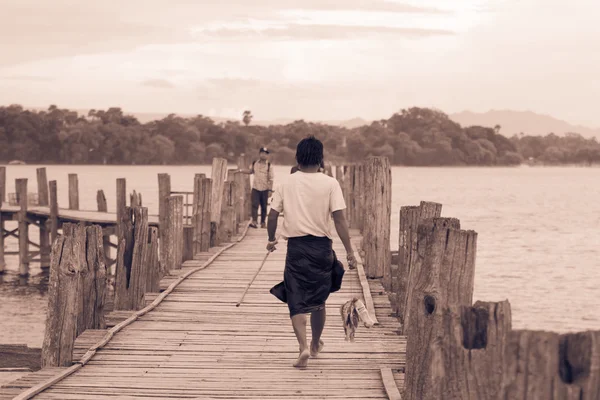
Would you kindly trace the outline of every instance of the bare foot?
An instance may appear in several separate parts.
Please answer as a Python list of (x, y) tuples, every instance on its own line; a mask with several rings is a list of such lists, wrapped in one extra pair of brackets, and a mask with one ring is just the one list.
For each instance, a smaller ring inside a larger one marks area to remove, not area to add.
[(311, 357), (317, 357), (318, 353), (320, 353), (322, 350), (324, 346), (324, 342), (321, 340), (319, 340), (318, 347), (318, 348), (314, 349), (312, 341), (310, 348), (311, 348), (310, 353)]
[(308, 364), (308, 360), (310, 356), (310, 353), (308, 349), (300, 353), (298, 359), (294, 362), (293, 367), (298, 368), (306, 368)]

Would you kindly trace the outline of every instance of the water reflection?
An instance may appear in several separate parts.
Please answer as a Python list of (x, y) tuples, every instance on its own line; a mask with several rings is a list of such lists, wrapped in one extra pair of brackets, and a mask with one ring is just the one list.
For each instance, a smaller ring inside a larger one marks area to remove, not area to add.
[(7, 271), (0, 275), (0, 296), (26, 296), (35, 293), (42, 296), (46, 295), (48, 289), (49, 273), (47, 270), (38, 270), (37, 274), (24, 277), (12, 271)]

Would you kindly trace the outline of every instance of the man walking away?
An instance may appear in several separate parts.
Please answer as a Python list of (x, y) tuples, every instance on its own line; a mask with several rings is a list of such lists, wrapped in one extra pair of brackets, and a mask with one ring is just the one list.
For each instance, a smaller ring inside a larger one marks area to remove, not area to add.
[(249, 227), (257, 228), (258, 216), (258, 208), (260, 205), (261, 211), (261, 228), (266, 228), (265, 222), (267, 215), (267, 205), (270, 192), (272, 193), (274, 176), (273, 169), (268, 159), (270, 152), (266, 147), (262, 147), (259, 151), (259, 159), (252, 162), (252, 163), (247, 170), (239, 170), (242, 172), (254, 175), (251, 197), (252, 209), (252, 221)]
[[(296, 158), (300, 169), (275, 188), (268, 221), (268, 241), (267, 250), (274, 251), (277, 243), (276, 236), (279, 213), (285, 212), (281, 234), (288, 242), (284, 274), (284, 286), (293, 329), (299, 344), (299, 355), (293, 366), (299, 368), (307, 367), (309, 356), (316, 357), (324, 345), (321, 337), (326, 317), (325, 304), (332, 286), (332, 273), (336, 257), (332, 247), (332, 216), (335, 228), (345, 248), (349, 266), (356, 267), (356, 262), (348, 228), (343, 212), (346, 207), (341, 188), (337, 180), (319, 172), (323, 161), (323, 144), (313, 136), (301, 140), (297, 147)], [(308, 345), (306, 328), (309, 313), (312, 333), (312, 343)]]

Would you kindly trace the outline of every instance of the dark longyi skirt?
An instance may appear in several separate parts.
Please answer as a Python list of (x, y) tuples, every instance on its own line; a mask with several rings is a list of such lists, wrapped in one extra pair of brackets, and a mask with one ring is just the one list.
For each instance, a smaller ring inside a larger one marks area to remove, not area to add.
[(285, 296), (291, 316), (304, 313), (309, 313), (323, 309), (332, 287), (332, 273), (334, 266), (335, 255), (332, 249), (332, 241), (326, 237), (305, 236), (288, 239), (288, 243), (284, 275)]

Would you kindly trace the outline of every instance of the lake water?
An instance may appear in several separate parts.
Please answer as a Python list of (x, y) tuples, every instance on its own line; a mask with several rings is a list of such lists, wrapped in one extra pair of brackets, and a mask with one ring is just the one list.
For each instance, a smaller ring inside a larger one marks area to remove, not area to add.
[[(545, 168), (414, 168), (394, 167), (392, 171), (393, 185), (392, 250), (398, 247), (399, 208), (404, 205), (418, 205), (421, 200), (443, 203), (442, 216), (459, 218), (463, 229), (475, 230), (478, 234), (474, 300), (494, 301), (509, 299), (512, 307), (513, 327), (519, 329), (541, 329), (562, 332), (600, 328), (600, 168), (577, 168), (567, 167)], [(110, 211), (114, 211), (116, 204), (116, 178), (127, 178), (127, 192), (134, 190), (143, 194), (143, 203), (151, 214), (157, 214), (157, 173), (170, 173), (173, 191), (192, 191), (194, 173), (210, 173), (210, 166), (48, 166), (48, 180), (57, 180), (59, 205), (67, 207), (68, 173), (77, 173), (79, 178), (80, 209), (96, 210), (96, 190), (104, 189)], [(17, 258), (8, 256), (8, 273), (0, 278), (0, 343), (26, 343), (40, 348), (44, 332), (47, 277), (41, 275), (37, 264), (32, 264), (32, 276), (27, 280), (17, 277)], [(35, 166), (7, 166), (8, 192), (14, 192), (14, 178), (29, 178), (29, 192), (36, 192)], [(275, 167), (276, 178), (289, 173), (289, 167)], [(9, 240), (6, 247), (16, 250), (16, 241)], [(15, 223), (9, 222), (7, 228)]]

